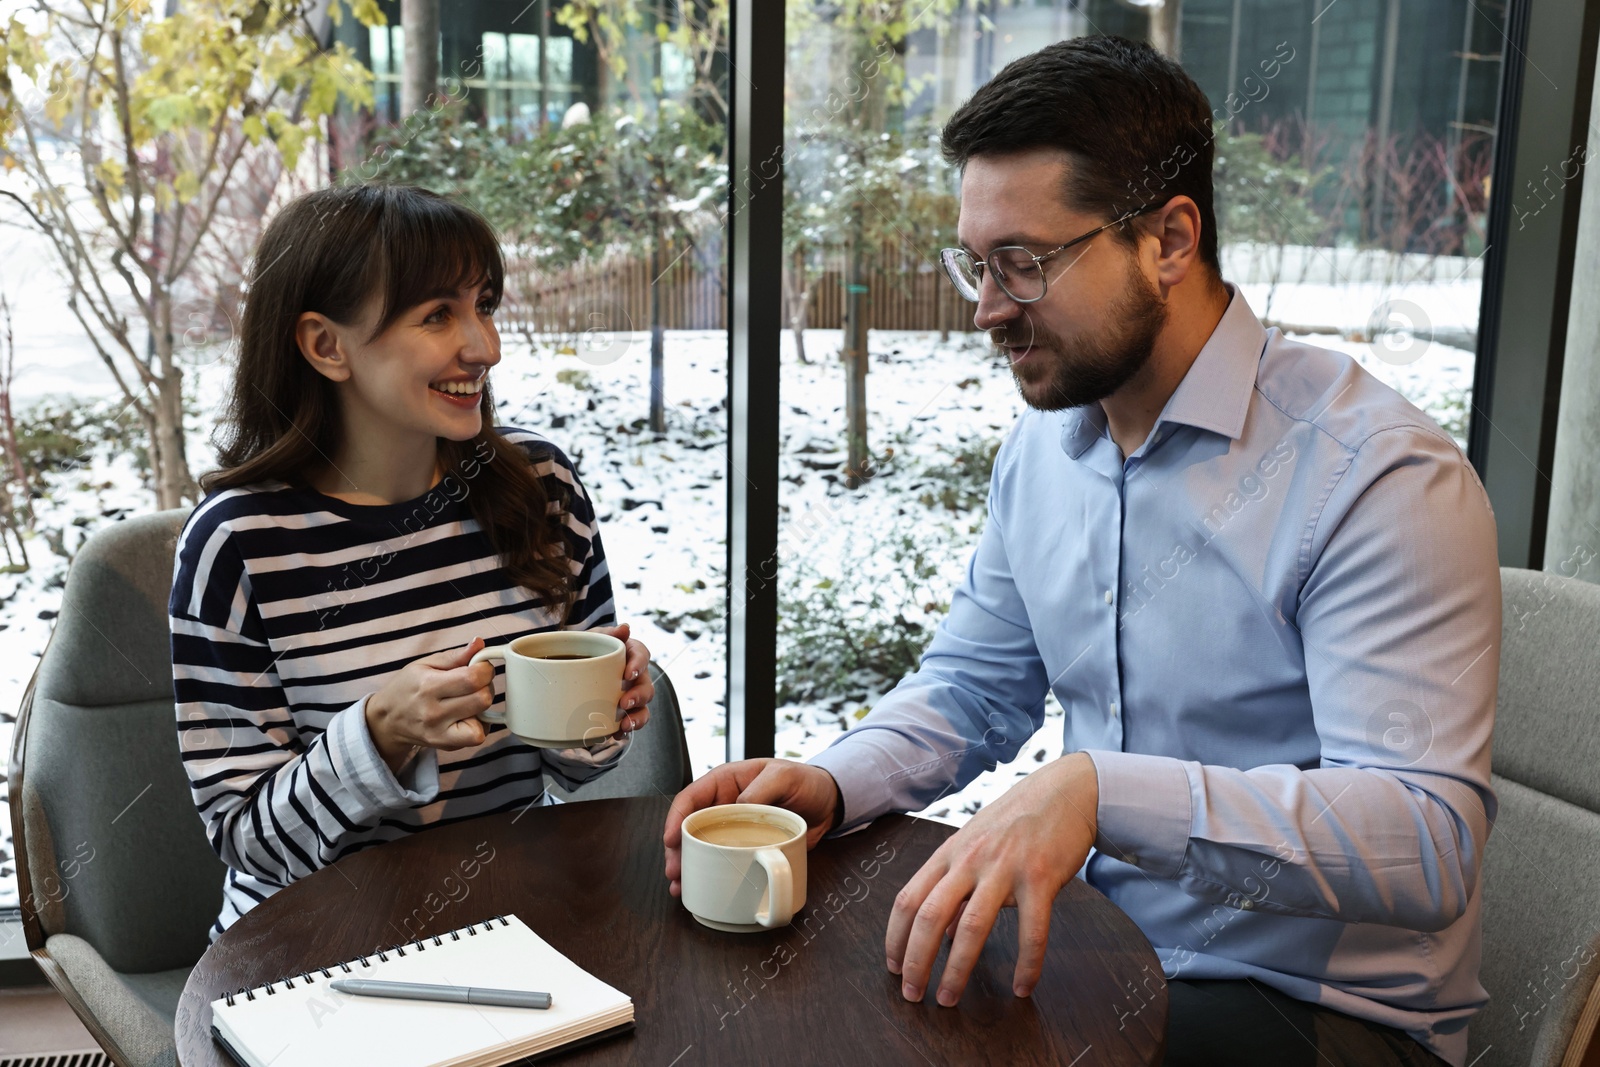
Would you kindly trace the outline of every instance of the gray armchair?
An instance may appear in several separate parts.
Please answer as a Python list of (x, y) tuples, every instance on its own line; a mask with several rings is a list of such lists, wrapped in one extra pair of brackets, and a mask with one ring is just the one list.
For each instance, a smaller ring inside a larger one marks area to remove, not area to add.
[(194, 807), (176, 739), (166, 604), (171, 586), (175, 539), (187, 512), (172, 510), (118, 522), (88, 539), (71, 566), (59, 618), (23, 701), (13, 743), (10, 777), (19, 884), (27, 944), (42, 971), (116, 1063), (133, 1067), (174, 1064), (173, 1019), (186, 977), (206, 947), (209, 926), (219, 910), (225, 867), (210, 849)]
[[(11, 804), (26, 943), (40, 968), (119, 1067), (175, 1065), (174, 1016), (187, 977), (207, 946), (209, 928), (220, 909), (226, 868), (211, 850), (195, 810), (177, 743), (167, 610), (176, 540), (187, 511), (172, 510), (121, 521), (91, 536), (72, 563), (58, 620), (21, 705), (10, 762)], [(657, 688), (650, 725), (636, 740), (625, 766), (584, 787), (584, 798), (669, 792), (687, 783), (690, 765), (671, 679), (652, 664)]]
[(1586, 1058), (1600, 1018), (1600, 750), (1600, 586), (1543, 572), (1503, 568), (1503, 640), (1492, 778), (1500, 806), (1482, 868), (1484, 943), (1481, 979), (1492, 1001), (1469, 1025), (1469, 1062), (1479, 1067), (1514, 1064), (1541, 1067), (1592, 1065), (1600, 1054)]
[(575, 791), (569, 791), (547, 778), (546, 789), (563, 801), (582, 801), (618, 797), (660, 795), (672, 796), (692, 780), (691, 767), (679, 705), (674, 688), (665, 671), (652, 662), (649, 667), (656, 694), (650, 703), (649, 724), (633, 738), (619, 766)]

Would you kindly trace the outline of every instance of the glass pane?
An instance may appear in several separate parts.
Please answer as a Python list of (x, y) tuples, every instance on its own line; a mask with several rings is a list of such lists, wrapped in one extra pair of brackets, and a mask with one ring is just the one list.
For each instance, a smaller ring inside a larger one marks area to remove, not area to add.
[(508, 77), (507, 38), (505, 34), (497, 33), (484, 33), (481, 39), (483, 78), (490, 83), (504, 81)]
[(528, 34), (508, 34), (507, 38), (509, 43), (509, 63), (506, 76), (508, 80), (521, 83), (536, 83), (539, 79), (539, 37)]
[[(559, 445), (574, 461), (596, 508), (618, 612), (668, 672), (682, 704), (691, 753), (701, 770), (723, 758), (725, 668), (723, 648), (726, 428), (726, 346), (719, 206), (726, 194), (723, 116), (691, 114), (662, 102), (647, 67), (629, 62), (639, 44), (610, 22), (590, 24), (581, 44), (554, 16), (541, 26), (539, 6), (484, 4), (443, 21), (443, 54), (480, 58), (484, 87), (422, 129), (389, 134), (406, 142), (386, 175), (459, 197), (484, 212), (502, 236), (507, 268), (506, 292), (496, 316), (506, 358), (493, 371), (501, 423), (535, 429)], [(647, 157), (671, 158), (664, 186), (646, 179)], [(725, 46), (725, 28), (720, 39), (699, 41), (712, 51)], [(457, 24), (475, 34), (457, 41)]]
[[(973, 310), (935, 267), (938, 247), (954, 245), (958, 179), (938, 156), (937, 130), (956, 108), (1009, 62), (1058, 40), (1098, 32), (1169, 41), (1214, 108), (1218, 161), (1214, 174), (1222, 268), (1260, 318), (1299, 339), (1348, 353), (1424, 410), (1464, 446), (1470, 401), (1504, 5), (1394, 4), (1348, 0), (1306, 8), (1260, 0), (1183, 0), (1176, 35), (1163, 30), (1158, 11), (1112, 0), (1004, 5), (959, 3), (900, 22), (898, 8), (788, 0), (784, 419), (778, 752), (808, 758), (851, 727), (915, 665), (963, 573), (983, 526), (991, 457), (1022, 408), (1008, 368), (973, 325)], [(1016, 760), (930, 807), (929, 815), (959, 821), (1063, 746), (1062, 710), (1051, 696), (1045, 725)]]
[(506, 135), (506, 129), (510, 120), (508, 92), (502, 86), (506, 78), (508, 66), (506, 34), (485, 32), (482, 36), (482, 78), (490, 86), (483, 91), (483, 121), (490, 130)]
[[(727, 392), (722, 215), (726, 194), (725, 113), (691, 113), (659, 98), (648, 71), (625, 74), (614, 61), (634, 45), (593, 31), (581, 44), (539, 5), (448, 4), (441, 29), (441, 84), (453, 78), (497, 82), (436, 113), (409, 117), (389, 111), (403, 72), (405, 36), (398, 2), (381, 0), (389, 26), (355, 28), (347, 10), (343, 42), (370, 59), (378, 104), (335, 155), (317, 143), (318, 119), (307, 118), (306, 151), (292, 168), (276, 153), (287, 137), (269, 137), (236, 168), (225, 203), (269, 204), (266, 214), (225, 210), (173, 296), (184, 390), (174, 399), (189, 477), (218, 466), (213, 435), (235, 364), (242, 275), (266, 222), (291, 199), (337, 177), (418, 184), (477, 209), (497, 228), (508, 277), (496, 318), (503, 357), (491, 372), (497, 424), (536, 431), (570, 457), (594, 505), (616, 611), (676, 685), (697, 771), (723, 759)], [(156, 511), (151, 445), (141, 420), (70, 311), (60, 273), (38, 267), (51, 261), (51, 243), (22, 227), (0, 232), (0, 293), (10, 310), (10, 330), (0, 328), (0, 385), (29, 449), (4, 448), (5, 466), (19, 454), (34, 492), (10, 480), (0, 525), (0, 748), (9, 752), (16, 707), (62, 608), (62, 575), (86, 537), (124, 518)], [(0, 907), (17, 904), (10, 816), (0, 802)], [(50, 166), (70, 183), (80, 169), (52, 130)], [(147, 330), (123, 291), (133, 359), (146, 352)], [(153, 234), (149, 209), (135, 248), (177, 231), (170, 210)], [(726, 25), (699, 39), (700, 56), (726, 50)], [(663, 182), (646, 180), (649, 159), (669, 159)], [(19, 538), (11, 521), (24, 504), (34, 527)], [(490, 611), (480, 635), (492, 641), (502, 630)], [(517, 783), (527, 801), (539, 796), (540, 779)], [(123, 382), (141, 382), (131, 362), (123, 362)], [(504, 782), (477, 796), (505, 800)], [(203, 214), (191, 203), (186, 236)], [(114, 247), (101, 233), (87, 247)], [(726, 99), (725, 83), (705, 97)], [(173, 505), (193, 506), (193, 491)], [(8, 188), (24, 180), (9, 170)], [(111, 120), (91, 128), (118, 131)]]
[(373, 26), (368, 29), (370, 41), (370, 50), (372, 62), (372, 71), (376, 74), (390, 73), (389, 36), (389, 28), (385, 26)]
[(550, 37), (546, 43), (546, 58), (549, 65), (549, 73), (545, 81), (547, 86), (564, 88), (571, 85), (573, 76), (573, 40), (568, 37)]
[(668, 95), (680, 94), (688, 90), (694, 79), (694, 71), (691, 59), (673, 42), (663, 42), (659, 50), (663, 92)]
[[(1282, 5), (1206, 0), (1184, 5), (1184, 62), (1211, 100), (1218, 125), (1217, 206), (1226, 277), (1238, 283), (1261, 319), (1315, 344), (1344, 351), (1420, 407), (1465, 448), (1480, 299), (1504, 4), (1399, 6), (1392, 20), (1389, 5), (1370, 0), (1331, 5), (1312, 22)], [(1191, 19), (1199, 39), (1190, 43)]]

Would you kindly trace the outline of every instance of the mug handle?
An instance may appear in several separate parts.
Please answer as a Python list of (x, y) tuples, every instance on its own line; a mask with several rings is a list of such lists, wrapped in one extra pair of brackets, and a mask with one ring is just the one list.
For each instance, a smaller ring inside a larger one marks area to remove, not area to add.
[[(503, 663), (509, 646), (505, 645), (486, 647), (471, 657), (468, 667), (483, 661), (494, 660)], [(505, 724), (504, 711), (498, 712), (485, 711), (477, 717), (486, 722)]]
[(793, 920), (794, 912), (793, 871), (788, 859), (779, 848), (765, 848), (756, 853), (755, 859), (766, 872), (768, 881), (768, 905), (765, 911), (758, 911), (754, 917), (761, 926), (771, 928), (786, 926)]

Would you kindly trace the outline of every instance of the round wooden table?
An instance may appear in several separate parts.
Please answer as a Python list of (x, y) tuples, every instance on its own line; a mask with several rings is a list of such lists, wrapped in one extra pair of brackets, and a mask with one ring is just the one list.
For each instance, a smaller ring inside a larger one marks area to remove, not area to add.
[(564, 1054), (561, 1063), (689, 1067), (702, 1064), (872, 1064), (1143, 1065), (1161, 1062), (1168, 1010), (1160, 965), (1146, 938), (1123, 912), (1078, 878), (1055, 901), (1045, 973), (1029, 999), (1011, 994), (1017, 930), (1014, 910), (1003, 911), (958, 1006), (938, 1007), (934, 980), (921, 1003), (907, 1003), (884, 963), (885, 924), (895, 895), (953, 829), (942, 824), (898, 815), (883, 817), (859, 832), (821, 843), (809, 856), (808, 905), (789, 927), (757, 934), (716, 933), (694, 921), (667, 889), (661, 833), (669, 800), (658, 796), (571, 803), (462, 821), (355, 854), (282, 890), (239, 920), (203, 956), (187, 982), (176, 1016), (176, 1046), (182, 1067), (231, 1067), (233, 1061), (211, 1035), (211, 1002), (229, 993), (501, 914), (515, 914), (558, 950), (634, 1000), (634, 1032)]

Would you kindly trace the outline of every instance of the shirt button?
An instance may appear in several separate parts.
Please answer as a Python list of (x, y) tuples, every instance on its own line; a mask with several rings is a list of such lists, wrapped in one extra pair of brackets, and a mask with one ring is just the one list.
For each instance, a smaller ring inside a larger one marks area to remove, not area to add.
[(1244, 910), (1251, 910), (1254, 905), (1254, 901), (1246, 897), (1240, 904), (1240, 908)]
[(1104, 593), (1104, 600), (1107, 605), (1110, 605), (1114, 603), (1114, 598), (1112, 590), (1107, 589)]
[(1119, 713), (1119, 707), (1117, 702), (1113, 701), (1109, 705), (1110, 714), (1115, 718)]

